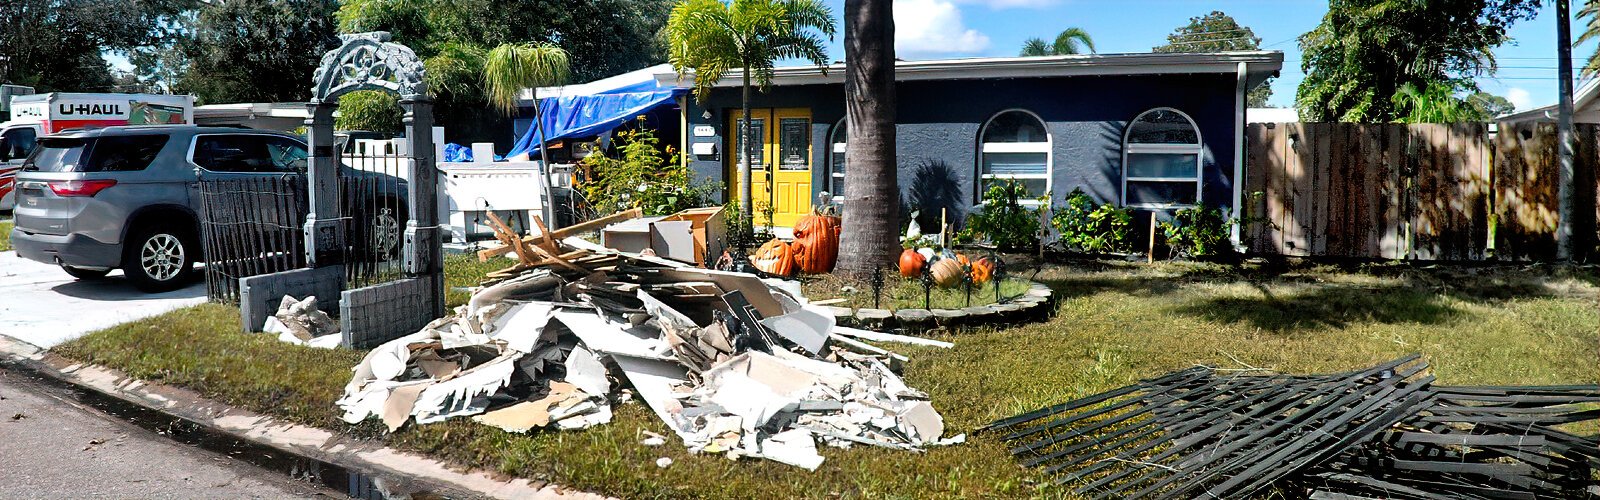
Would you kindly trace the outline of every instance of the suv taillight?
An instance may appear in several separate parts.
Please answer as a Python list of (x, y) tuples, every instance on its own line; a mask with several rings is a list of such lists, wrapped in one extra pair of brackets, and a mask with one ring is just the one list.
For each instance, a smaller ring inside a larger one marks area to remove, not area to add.
[(57, 196), (66, 197), (93, 197), (99, 192), (116, 184), (115, 180), (104, 179), (100, 180), (78, 180), (49, 182), (49, 187)]

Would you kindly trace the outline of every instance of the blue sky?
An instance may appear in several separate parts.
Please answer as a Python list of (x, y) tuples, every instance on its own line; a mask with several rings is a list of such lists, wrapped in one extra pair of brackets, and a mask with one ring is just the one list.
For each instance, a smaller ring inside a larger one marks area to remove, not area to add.
[[(1285, 62), (1280, 76), (1273, 84), (1272, 106), (1289, 106), (1303, 76), (1297, 37), (1318, 25), (1327, 8), (1326, 0), (896, 0), (897, 55), (905, 60), (981, 56), (1014, 56), (1025, 39), (1035, 36), (1049, 40), (1063, 28), (1077, 26), (1090, 33), (1100, 53), (1145, 52), (1166, 42), (1165, 36), (1192, 18), (1220, 9), (1261, 37), (1263, 48), (1285, 52)], [(1520, 110), (1555, 103), (1557, 93), (1554, 7), (1547, 7), (1535, 18), (1512, 26), (1513, 41), (1495, 50), (1501, 68), (1496, 75), (1478, 78), (1481, 89), (1510, 99)], [(1596, 49), (1596, 41), (1575, 47), (1576, 67)], [(842, 38), (834, 40), (830, 54), (834, 60), (843, 60)], [(107, 59), (124, 71), (132, 68), (124, 57), (108, 55)], [(843, 0), (826, 0), (835, 13), (842, 12)]]
[[(1144, 52), (1164, 43), (1166, 35), (1192, 18), (1217, 9), (1227, 13), (1261, 37), (1264, 48), (1285, 51), (1285, 65), (1275, 84), (1271, 104), (1285, 107), (1293, 102), (1294, 89), (1303, 78), (1297, 37), (1317, 25), (1328, 8), (1324, 0), (896, 0), (897, 55), (905, 59), (977, 56), (1013, 56), (1027, 37), (1051, 39), (1063, 28), (1075, 26), (1090, 32), (1099, 53)], [(1557, 94), (1554, 7), (1547, 7), (1539, 16), (1514, 26), (1510, 34), (1516, 40), (1495, 50), (1502, 68), (1495, 77), (1478, 78), (1482, 89), (1511, 99), (1521, 109), (1553, 103)], [(1594, 41), (1574, 49), (1579, 63), (1594, 50)], [(843, 58), (842, 43), (835, 41), (831, 54), (836, 60)], [(843, 0), (827, 0), (837, 13), (842, 11)]]

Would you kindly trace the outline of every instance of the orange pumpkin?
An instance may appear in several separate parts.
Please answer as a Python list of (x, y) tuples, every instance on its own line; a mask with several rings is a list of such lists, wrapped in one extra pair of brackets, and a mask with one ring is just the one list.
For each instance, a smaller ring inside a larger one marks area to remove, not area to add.
[(974, 284), (982, 284), (987, 282), (992, 278), (995, 265), (989, 258), (983, 257), (972, 263), (970, 273)]
[(792, 251), (789, 245), (778, 239), (773, 239), (762, 246), (750, 257), (752, 264), (758, 269), (767, 273), (783, 276), (789, 276), (793, 271), (794, 263)]
[(961, 254), (956, 254), (956, 258), (959, 264), (964, 267), (969, 266), (970, 262), (968, 256)]
[(793, 227), (795, 241), (790, 245), (796, 267), (802, 272), (812, 274), (826, 273), (832, 271), (836, 263), (839, 249), (840, 218), (813, 213), (801, 217)]
[(899, 257), (899, 271), (902, 276), (908, 278), (915, 277), (921, 274), (923, 266), (926, 261), (922, 254), (913, 249), (905, 249)]
[(935, 261), (931, 266), (930, 273), (935, 284), (944, 288), (949, 288), (954, 286), (960, 282), (963, 274), (963, 268), (956, 259), (949, 258), (946, 258)]

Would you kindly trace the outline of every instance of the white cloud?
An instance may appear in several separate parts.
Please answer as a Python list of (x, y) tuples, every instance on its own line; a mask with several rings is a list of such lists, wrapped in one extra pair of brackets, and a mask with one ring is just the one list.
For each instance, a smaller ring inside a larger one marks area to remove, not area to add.
[(1516, 87), (1512, 87), (1506, 91), (1506, 99), (1512, 103), (1517, 111), (1524, 111), (1532, 108), (1533, 104), (1530, 92), (1524, 89)]
[(893, 6), (894, 12), (897, 56), (908, 59), (935, 56), (970, 55), (981, 53), (989, 47), (990, 41), (988, 36), (976, 30), (966, 27), (959, 9), (950, 0), (895, 0)]
[(1059, 0), (954, 0), (958, 3), (962, 4), (981, 5), (986, 6), (992, 9), (1025, 8), (1038, 8), (1047, 7), (1059, 3)]

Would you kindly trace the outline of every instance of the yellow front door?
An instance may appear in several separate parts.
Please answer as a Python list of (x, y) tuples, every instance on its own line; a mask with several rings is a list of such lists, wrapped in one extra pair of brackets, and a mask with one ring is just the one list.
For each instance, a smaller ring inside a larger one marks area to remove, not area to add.
[[(771, 209), (773, 226), (790, 227), (802, 216), (810, 212), (812, 207), (812, 155), (810, 110), (805, 108), (782, 108), (778, 109), (752, 109), (751, 136), (753, 141), (751, 145), (751, 187), (756, 225), (767, 225), (767, 211)], [(726, 156), (729, 160), (727, 178), (733, 180), (729, 198), (737, 200), (741, 196), (743, 179), (739, 176), (738, 155), (739, 147), (738, 138), (740, 112), (736, 110), (730, 113), (728, 150), (735, 153)]]

